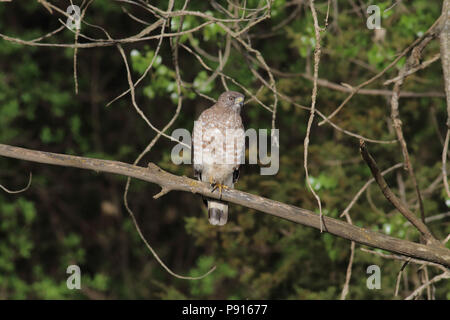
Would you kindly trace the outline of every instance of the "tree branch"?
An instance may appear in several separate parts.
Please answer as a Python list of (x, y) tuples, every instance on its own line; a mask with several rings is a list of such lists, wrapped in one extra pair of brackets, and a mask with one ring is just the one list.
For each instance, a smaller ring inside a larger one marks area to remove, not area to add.
[[(104, 160), (75, 156), (32, 150), (0, 144), (0, 155), (8, 157), (47, 164), (93, 170), (99, 172), (106, 172), (123, 175), (160, 185), (164, 189), (174, 191), (184, 191), (203, 195), (211, 198), (220, 199), (219, 192), (211, 192), (210, 185), (182, 176), (178, 176), (168, 173), (152, 163), (146, 168), (116, 161)], [(323, 216), (323, 230), (339, 237), (354, 241), (361, 244), (418, 259), (436, 263), (450, 268), (450, 250), (444, 247), (431, 244), (425, 245), (395, 238), (373, 231), (361, 228), (339, 220)], [(237, 190), (223, 190), (221, 199), (266, 213), (284, 219), (313, 228), (320, 229), (319, 215), (307, 210)]]
[(386, 198), (405, 218), (411, 222), (422, 235), (428, 243), (432, 242), (436, 242), (436, 240), (431, 233), (426, 225), (417, 217), (411, 212), (405, 203), (404, 203), (391, 191), (375, 161), (368, 151), (364, 141), (360, 139), (360, 151), (363, 158), (369, 167), (375, 180), (379, 186), (382, 192)]

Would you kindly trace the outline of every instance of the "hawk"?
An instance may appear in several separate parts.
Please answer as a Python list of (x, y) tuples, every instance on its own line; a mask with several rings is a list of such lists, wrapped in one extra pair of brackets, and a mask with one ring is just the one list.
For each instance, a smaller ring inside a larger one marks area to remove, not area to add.
[[(238, 92), (232, 91), (228, 91), (221, 94), (216, 104), (202, 112), (197, 121), (194, 122), (193, 139), (193, 157), (194, 173), (198, 180), (209, 183), (214, 191), (218, 188), (221, 195), (223, 189), (233, 188), (239, 176), (239, 167), (245, 158), (245, 136), (243, 124), (240, 114), (244, 100), (244, 95)], [(208, 219), (211, 224), (221, 226), (226, 224), (228, 217), (228, 205), (226, 202), (209, 198), (205, 200), (208, 208)]]

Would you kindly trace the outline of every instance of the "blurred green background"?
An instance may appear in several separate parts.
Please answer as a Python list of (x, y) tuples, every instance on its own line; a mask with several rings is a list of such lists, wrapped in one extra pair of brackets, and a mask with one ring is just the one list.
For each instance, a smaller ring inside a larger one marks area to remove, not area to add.
[[(0, 193), (0, 299), (338, 299), (343, 286), (350, 252), (349, 241), (242, 207), (231, 203), (229, 223), (223, 228), (210, 226), (200, 197), (187, 193), (172, 192), (157, 200), (151, 199), (159, 190), (159, 186), (132, 180), (128, 199), (145, 236), (168, 266), (180, 274), (193, 276), (203, 274), (215, 264), (218, 270), (200, 281), (177, 280), (165, 272), (142, 243), (123, 205), (125, 177), (68, 168), (51, 166), (0, 157), (0, 184), (11, 189), (19, 189), (26, 185), (29, 172), (33, 173), (32, 186), (21, 194)], [(73, 49), (27, 46), (0, 40), (0, 143), (47, 151), (122, 161), (132, 163), (155, 135), (135, 111), (128, 95), (106, 107), (107, 103), (128, 88), (125, 66), (116, 47), (83, 48), (78, 51), (79, 94), (74, 94)], [(318, 77), (337, 83), (359, 84), (382, 70), (405, 48), (432, 25), (441, 13), (441, 1), (405, 1), (382, 14), (381, 22), (387, 33), (379, 39), (366, 26), (365, 5), (378, 4), (383, 12), (393, 1), (337, 1), (338, 12), (331, 8), (328, 28), (322, 35), (322, 55)], [(358, 140), (335, 130), (329, 124), (318, 127), (316, 118), (311, 135), (309, 166), (313, 186), (321, 197), (324, 213), (336, 219), (371, 175), (358, 153)], [(400, 98), (400, 116), (419, 185), (423, 192), (426, 216), (448, 212), (444, 189), (440, 180), (442, 139), (445, 134), (446, 106), (443, 97)], [(303, 164), (303, 144), (309, 112), (280, 100), (275, 127), (280, 129), (280, 170), (276, 176), (260, 176), (258, 165), (244, 165), (236, 188), (282, 202), (317, 211), (317, 203), (306, 185)], [(245, 37), (262, 55), (270, 67), (285, 73), (311, 73), (315, 40), (312, 16), (306, 1), (279, 1), (274, 2), (270, 18), (251, 28)], [(153, 68), (136, 90), (136, 101), (155, 126), (162, 128), (173, 116), (177, 103), (177, 89), (170, 45), (166, 37)], [(403, 263), (381, 258), (362, 251), (357, 244), (348, 299), (393, 299), (396, 276)], [(340, 127), (374, 139), (395, 140), (390, 118), (389, 96), (356, 95), (333, 120)], [(60, 27), (59, 19), (67, 20), (56, 12), (50, 13), (36, 1), (15, 1), (0, 4), (0, 33), (28, 40), (36, 38)], [(188, 51), (179, 48), (179, 60), (182, 79), (197, 91), (183, 87), (184, 100), (180, 115), (168, 133), (177, 128), (192, 129), (194, 119), (212, 103), (198, 95), (199, 91), (215, 98), (224, 90), (219, 77), (207, 85), (203, 85), (210, 75)], [(413, 241), (419, 241), (419, 236), (384, 198), (377, 186), (373, 184), (350, 211), (354, 224)], [(124, 13), (121, 6), (140, 19), (153, 23), (157, 19), (142, 8), (121, 2), (95, 0), (86, 12), (85, 21), (104, 27), (116, 40), (136, 34), (145, 27)], [(181, 36), (180, 42), (214, 56), (225, 49), (226, 33), (215, 23), (187, 36)], [(224, 72), (256, 94), (261, 84), (249, 69), (244, 50), (234, 42)], [(409, 77), (401, 90), (416, 92), (444, 92), (440, 60), (425, 69)], [(312, 82), (304, 77), (275, 73), (277, 89), (302, 105), (311, 105)], [(157, 39), (124, 45), (134, 81), (139, 78), (155, 54)], [(169, 158), (173, 143), (163, 137), (139, 164), (145, 166), (150, 160), (174, 174), (194, 176), (190, 165), (175, 166)], [(271, 129), (272, 114), (252, 101), (243, 110), (245, 128)], [(369, 148), (383, 170), (403, 160), (398, 144), (370, 144)], [(346, 98), (346, 93), (319, 86), (317, 108), (327, 116)], [(385, 177), (396, 194), (404, 180), (406, 200), (417, 213), (418, 209), (412, 182), (400, 168)], [(418, 266), (409, 264), (400, 286), (400, 296), (405, 296), (420, 284)], [(68, 290), (66, 269), (69, 264), (80, 265), (82, 290)], [(381, 266), (381, 290), (368, 290), (366, 268), (372, 264)], [(210, 1), (191, 1), (187, 9), (226, 18)], [(428, 224), (433, 233), (441, 240), (450, 232), (449, 217)], [(403, 57), (399, 63), (367, 88), (390, 89), (381, 83), (396, 76), (405, 61)], [(74, 43), (74, 34), (67, 29), (43, 42)], [(450, 299), (450, 282), (436, 284), (434, 294), (437, 299)], [(426, 61), (439, 52), (439, 41), (433, 40), (422, 55)], [(320, 23), (323, 27), (327, 9), (327, 1), (315, 1)], [(204, 22), (201, 17), (186, 16), (182, 29), (190, 29)], [(81, 32), (94, 38), (106, 38), (100, 30), (83, 24)], [(273, 94), (264, 87), (257, 96), (268, 106), (273, 105)], [(264, 1), (247, 0), (247, 8), (261, 7)], [(166, 10), (167, 1), (152, 1), (153, 5)], [(65, 10), (71, 1), (57, 1), (56, 5)], [(173, 18), (170, 28), (176, 32), (180, 20)], [(214, 70), (218, 62), (205, 58), (205, 62)], [(181, 9), (184, 1), (175, 1), (175, 9)], [(440, 271), (429, 268), (430, 278)], [(261, 74), (267, 78), (265, 71), (255, 66)], [(217, 1), (228, 9), (227, 1)]]

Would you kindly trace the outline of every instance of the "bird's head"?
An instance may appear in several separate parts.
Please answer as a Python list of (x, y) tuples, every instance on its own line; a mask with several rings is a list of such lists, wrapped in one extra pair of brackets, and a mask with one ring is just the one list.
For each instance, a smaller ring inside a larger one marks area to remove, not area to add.
[(218, 103), (221, 107), (231, 108), (238, 113), (241, 109), (243, 105), (244, 101), (244, 95), (238, 92), (232, 91), (227, 91), (223, 93), (219, 96)]

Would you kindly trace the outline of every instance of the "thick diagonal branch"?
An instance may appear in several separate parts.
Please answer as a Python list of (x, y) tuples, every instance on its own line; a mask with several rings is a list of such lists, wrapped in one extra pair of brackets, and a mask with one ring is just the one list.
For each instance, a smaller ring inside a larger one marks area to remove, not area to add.
[(408, 220), (413, 224), (426, 240), (429, 243), (435, 243), (437, 242), (427, 227), (414, 213), (410, 211), (406, 204), (404, 203), (391, 191), (375, 161), (368, 151), (364, 141), (360, 139), (360, 151), (363, 158), (369, 167), (375, 180), (379, 186), (382, 192), (388, 201)]
[[(123, 175), (160, 185), (165, 190), (182, 191), (200, 194), (212, 198), (219, 199), (219, 192), (211, 192), (209, 185), (186, 177), (173, 175), (152, 164), (147, 168), (116, 161), (104, 160), (53, 153), (32, 150), (0, 144), (0, 156), (4, 156), (19, 159), (48, 164), (86, 169)], [(423, 260), (433, 262), (450, 267), (450, 250), (438, 245), (425, 245), (395, 238), (373, 231), (355, 226), (343, 221), (324, 216), (323, 221), (324, 231), (332, 234), (364, 245)], [(303, 225), (320, 229), (320, 222), (319, 215), (308, 210), (247, 193), (237, 190), (224, 190), (221, 196), (222, 200), (234, 203)]]

